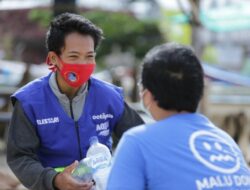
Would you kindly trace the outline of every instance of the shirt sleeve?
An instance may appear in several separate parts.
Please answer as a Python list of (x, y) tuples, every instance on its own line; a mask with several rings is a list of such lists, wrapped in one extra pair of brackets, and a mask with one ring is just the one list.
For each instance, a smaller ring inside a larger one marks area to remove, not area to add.
[(13, 172), (21, 182), (23, 185), (32, 190), (49, 190), (54, 189), (53, 184), (53, 180), (57, 172), (52, 168), (44, 168), (41, 164), (36, 154), (38, 148), (40, 144), (40, 142), (34, 127), (28, 119), (25, 114), (19, 101), (16, 101), (15, 103), (13, 112), (9, 128), (7, 146), (7, 162), (9, 166)]
[(136, 111), (129, 106), (128, 105), (125, 101), (124, 104), (124, 111), (121, 117), (121, 118), (117, 124), (114, 129), (114, 133), (116, 138), (120, 139), (123, 133), (129, 129), (135, 126), (137, 126), (143, 124), (144, 124), (144, 122), (143, 120)]
[(108, 178), (107, 186), (107, 190), (118, 190), (116, 189), (123, 190), (144, 190), (145, 188), (145, 177), (144, 161), (142, 153), (137, 140), (125, 134), (121, 139), (115, 152), (114, 158), (110, 174)]

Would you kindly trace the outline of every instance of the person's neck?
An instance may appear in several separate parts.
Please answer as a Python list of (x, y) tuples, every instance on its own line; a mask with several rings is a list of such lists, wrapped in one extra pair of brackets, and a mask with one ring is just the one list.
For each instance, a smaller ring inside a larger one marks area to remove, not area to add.
[(161, 108), (157, 106), (155, 106), (152, 111), (153, 111), (152, 115), (155, 120), (158, 121), (169, 117), (177, 114), (183, 113), (187, 113), (187, 111), (182, 111), (180, 112), (176, 110), (166, 110)]
[(163, 110), (160, 110), (156, 111), (153, 115), (155, 116), (153, 116), (156, 121), (164, 119), (169, 117), (178, 113), (177, 111), (168, 111), (161, 109)]
[(76, 88), (69, 87), (65, 88), (62, 90), (62, 94), (63, 93), (71, 100), (76, 96), (79, 89), (80, 88)]

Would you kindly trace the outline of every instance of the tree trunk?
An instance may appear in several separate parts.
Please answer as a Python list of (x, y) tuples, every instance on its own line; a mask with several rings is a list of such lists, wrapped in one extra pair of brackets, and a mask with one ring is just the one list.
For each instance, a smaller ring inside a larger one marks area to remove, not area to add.
[(202, 35), (202, 26), (200, 25), (193, 25), (192, 28), (192, 34), (191, 38), (192, 42), (192, 47), (194, 48), (195, 52), (195, 53), (200, 60), (204, 49), (204, 45), (203, 43), (201, 33)]
[(76, 0), (54, 0), (53, 13), (55, 18), (55, 16), (57, 16), (62, 13), (67, 12), (73, 13), (77, 13), (76, 4)]

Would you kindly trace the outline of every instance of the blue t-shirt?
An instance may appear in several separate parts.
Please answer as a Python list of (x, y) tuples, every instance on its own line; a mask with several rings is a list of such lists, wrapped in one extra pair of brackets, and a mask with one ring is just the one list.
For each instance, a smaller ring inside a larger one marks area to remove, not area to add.
[(177, 114), (153, 124), (143, 125), (132, 129), (125, 133), (119, 144), (115, 153), (114, 161), (109, 178), (107, 186), (107, 190), (143, 190), (141, 189), (167, 190), (250, 190), (250, 171), (246, 164), (239, 148), (229, 135), (213, 125), (207, 118), (199, 114), (191, 114)]

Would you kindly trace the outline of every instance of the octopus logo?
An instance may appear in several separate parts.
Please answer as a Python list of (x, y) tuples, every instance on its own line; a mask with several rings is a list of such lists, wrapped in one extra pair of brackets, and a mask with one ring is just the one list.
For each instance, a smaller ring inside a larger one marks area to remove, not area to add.
[(216, 134), (206, 131), (196, 131), (190, 136), (189, 143), (190, 148), (193, 154), (197, 160), (198, 160), (207, 167), (213, 170), (223, 173), (230, 174), (236, 172), (240, 167), (240, 160), (238, 155), (234, 148), (222, 137)]

